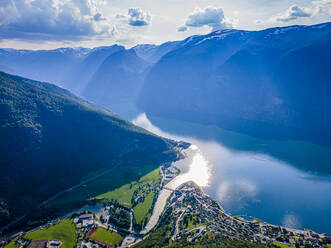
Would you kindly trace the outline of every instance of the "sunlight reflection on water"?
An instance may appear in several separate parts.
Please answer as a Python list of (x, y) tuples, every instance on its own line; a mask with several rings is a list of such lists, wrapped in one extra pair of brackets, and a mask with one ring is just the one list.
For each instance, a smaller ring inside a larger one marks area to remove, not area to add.
[[(207, 140), (195, 137), (178, 135), (174, 133), (168, 133), (160, 129), (151, 122), (143, 112), (133, 122), (137, 125), (166, 138), (186, 141), (194, 145), (184, 151), (187, 155), (185, 159), (177, 161), (174, 165), (181, 170), (181, 174), (165, 186), (174, 189), (188, 181), (193, 181), (203, 188), (204, 192), (220, 202), (224, 209), (234, 215), (244, 214), (249, 216), (253, 216), (277, 225), (281, 224), (289, 227), (304, 228), (311, 228), (316, 231), (331, 233), (330, 224), (331, 184), (330, 177), (321, 177), (305, 171), (299, 170), (285, 162), (274, 158), (265, 153), (255, 152), (248, 150), (233, 150), (226, 147), (218, 140)], [(176, 123), (176, 130), (181, 134), (180, 130), (186, 128), (188, 123)], [(246, 138), (241, 141), (236, 134), (236, 142), (246, 142)], [(195, 130), (199, 132), (201, 127), (197, 126)], [(163, 119), (166, 125), (169, 120)]]
[(195, 182), (198, 186), (205, 187), (209, 185), (210, 173), (210, 165), (209, 161), (205, 158), (197, 146), (193, 145), (189, 148), (193, 152), (191, 162), (189, 162), (187, 171), (182, 174), (181, 174), (173, 180), (169, 186), (170, 187), (174, 189), (175, 188), (186, 182), (191, 181)]
[[(197, 145), (194, 144), (193, 143), (185, 153), (187, 154), (187, 158), (175, 163), (175, 166), (179, 168), (183, 172), (172, 181), (172, 182), (167, 185), (170, 188), (174, 189), (186, 182), (191, 181), (195, 182), (198, 186), (204, 187), (208, 186), (211, 173), (210, 170), (211, 165)], [(135, 124), (155, 133), (161, 136), (172, 138), (176, 140), (181, 137), (172, 136), (171, 134), (167, 134), (163, 132), (152, 124), (148, 119), (144, 113), (136, 118), (133, 122)]]

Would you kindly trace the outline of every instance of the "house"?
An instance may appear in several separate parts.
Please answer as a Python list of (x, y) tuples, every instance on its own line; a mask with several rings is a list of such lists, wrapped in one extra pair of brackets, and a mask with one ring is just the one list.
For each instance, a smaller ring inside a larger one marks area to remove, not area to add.
[(51, 240), (52, 241), (48, 241), (46, 245), (47, 248), (56, 248), (60, 247), (62, 243), (61, 241)]
[(94, 225), (94, 221), (93, 216), (92, 214), (83, 214), (79, 216), (78, 224), (81, 224), (81, 228), (88, 228)]
[(93, 226), (94, 222), (94, 220), (92, 219), (83, 219), (81, 224), (82, 228), (87, 228)]
[(91, 214), (83, 214), (79, 216), (80, 221), (86, 219), (93, 219), (93, 215)]

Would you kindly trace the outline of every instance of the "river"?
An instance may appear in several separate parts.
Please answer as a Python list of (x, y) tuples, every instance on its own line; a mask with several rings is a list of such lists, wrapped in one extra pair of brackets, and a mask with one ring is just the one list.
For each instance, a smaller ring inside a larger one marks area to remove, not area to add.
[[(214, 128), (199, 126), (190, 123), (180, 122), (163, 119), (158, 119), (156, 124), (148, 119), (145, 114), (141, 114), (132, 121), (138, 125), (161, 136), (189, 142), (194, 145), (186, 152), (190, 153), (187, 159), (179, 161), (177, 165), (183, 172), (166, 186), (170, 188), (174, 188), (186, 181), (192, 180), (202, 187), (205, 192), (219, 202), (225, 210), (234, 215), (242, 215), (253, 216), (276, 225), (283, 225), (288, 227), (301, 229), (308, 228), (318, 232), (331, 234), (331, 177), (310, 172), (306, 169), (300, 168), (301, 164), (289, 159), (285, 162), (287, 157), (278, 151), (289, 142), (274, 142), (265, 141), (265, 147), (278, 147), (265, 153), (263, 149), (256, 150), (247, 148), (250, 140), (245, 136), (234, 133), (235, 139), (241, 149), (235, 149), (224, 144), (219, 136), (219, 131)], [(150, 229), (157, 221), (160, 214), (171, 191), (165, 190), (160, 193), (155, 209), (156, 213), (145, 229)], [(308, 149), (300, 151), (303, 157), (313, 149), (316, 154), (316, 146), (295, 142), (297, 148), (302, 146)], [(322, 146), (320, 159), (325, 158), (330, 159)], [(196, 131), (199, 135), (193, 135), (186, 130)], [(226, 136), (227, 141), (231, 140), (230, 135)], [(316, 164), (326, 161), (319, 161), (317, 156)], [(288, 157), (292, 155), (290, 149)], [(213, 140), (209, 137), (218, 137)], [(165, 127), (171, 127), (167, 131)], [(207, 135), (200, 135), (202, 133)]]

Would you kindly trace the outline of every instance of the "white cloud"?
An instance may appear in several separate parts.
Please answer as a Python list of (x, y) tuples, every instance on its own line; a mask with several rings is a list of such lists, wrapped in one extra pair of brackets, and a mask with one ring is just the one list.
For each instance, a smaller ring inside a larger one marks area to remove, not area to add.
[(185, 26), (182, 26), (178, 27), (177, 31), (178, 29), (178, 32), (183, 32), (187, 31), (187, 27)]
[(311, 17), (312, 15), (311, 10), (306, 8), (299, 7), (298, 5), (292, 5), (283, 13), (280, 14), (272, 19), (273, 20), (282, 22), (286, 22), (294, 20), (298, 18), (307, 17)]
[(314, 15), (323, 14), (325, 14), (331, 16), (331, 0), (317, 0), (312, 2), (314, 6)]
[(258, 19), (254, 21), (256, 25), (257, 24), (262, 24), (264, 22), (262, 20)]
[(65, 0), (60, 1), (58, 0), (6, 0), (0, 2), (0, 36), (3, 38), (14, 38), (30, 40), (75, 40), (87, 38), (91, 36), (109, 35), (109, 31), (111, 26), (107, 19), (97, 10), (97, 2), (92, 0), (73, 0), (75, 1)]
[[(187, 17), (196, 12), (204, 12), (207, 6), (222, 7), (224, 20), (220, 22), (229, 27), (233, 26), (238, 29), (253, 30), (288, 24), (289, 22), (270, 22), (270, 17), (278, 13), (283, 13), (290, 5), (288, 0), (267, 1), (263, 0), (249, 1), (245, 0), (229, 1), (223, 1), (221, 6), (219, 0), (195, 0), (193, 6), (201, 9), (193, 12), (191, 0), (171, 1), (157, 1), (143, 0), (135, 1), (134, 6), (132, 0), (29, 0), (0, 0), (0, 47), (28, 48), (37, 49), (47, 49), (68, 46), (85, 46), (90, 47), (110, 45), (116, 43), (128, 46), (144, 43), (159, 44), (163, 42), (184, 39), (188, 36), (194, 35), (205, 34), (213, 29), (215, 25), (209, 24), (198, 27), (184, 25)], [(291, 24), (303, 24), (307, 25), (331, 21), (330, 0), (303, 0), (297, 2), (298, 6), (310, 9), (312, 14), (311, 18), (298, 18), (292, 21)], [(151, 18), (148, 26), (139, 27), (130, 25), (129, 21), (128, 8), (136, 7), (149, 12)], [(238, 10), (240, 14), (240, 20), (238, 16)], [(254, 20), (262, 20), (257, 22)]]
[(331, 0), (316, 0), (318, 1), (313, 1), (311, 6), (307, 7), (301, 7), (297, 5), (293, 5), (288, 8), (285, 12), (281, 13), (278, 15), (271, 18), (270, 19), (271, 22), (287, 22), (296, 20), (299, 18), (306, 18), (315, 17), (319, 15), (331, 16)]
[(146, 12), (144, 12), (139, 8), (131, 8), (128, 10), (129, 20), (129, 24), (133, 26), (145, 26), (150, 24), (151, 18), (150, 14)]
[[(186, 20), (185, 24), (186, 25), (179, 28), (178, 31), (186, 31), (187, 27), (200, 27), (207, 26), (211, 27), (213, 31), (222, 29), (231, 28), (233, 26), (231, 22), (225, 18), (224, 13), (222, 8), (208, 7), (204, 9), (198, 9), (193, 13), (188, 16)], [(186, 29), (183, 28), (186, 27)]]

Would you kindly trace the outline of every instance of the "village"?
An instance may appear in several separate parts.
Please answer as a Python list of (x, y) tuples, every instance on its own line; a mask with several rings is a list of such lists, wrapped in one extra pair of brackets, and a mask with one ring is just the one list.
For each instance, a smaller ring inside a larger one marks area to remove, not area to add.
[[(173, 190), (163, 212), (171, 211), (171, 231), (169, 237), (173, 242), (177, 240), (198, 241), (205, 235), (209, 233), (220, 234), (228, 238), (248, 241), (265, 245), (269, 247), (329, 247), (330, 239), (326, 235), (316, 233), (310, 230), (298, 230), (272, 225), (254, 218), (248, 220), (241, 216), (231, 216), (214, 200), (204, 193), (201, 188), (192, 182), (188, 182)], [(13, 236), (11, 242), (4, 248), (65, 248), (73, 247), (77, 248), (120, 247), (130, 247), (138, 243), (147, 235), (141, 233), (141, 229), (135, 228), (133, 208), (124, 207), (115, 200), (103, 205), (80, 212), (76, 212), (64, 218), (50, 222), (45, 225), (26, 233), (22, 232)], [(136, 186), (131, 201), (133, 206), (139, 204), (151, 193), (158, 194), (166, 184), (178, 175), (178, 169), (167, 164), (160, 167), (157, 182), (149, 182)], [(61, 239), (45, 238), (54, 236), (47, 234), (60, 232)], [(154, 205), (147, 211), (151, 213)]]
[(292, 247), (328, 247), (330, 240), (326, 234), (319, 234), (310, 230), (298, 230), (274, 225), (252, 218), (252, 220), (246, 220), (239, 216), (232, 216), (225, 212), (223, 208), (218, 203), (208, 196), (194, 183), (190, 182), (179, 187), (174, 193), (168, 202), (167, 208), (171, 208), (172, 216), (173, 229), (171, 236), (171, 240), (184, 239), (191, 241), (198, 240), (206, 233), (222, 234), (223, 236), (235, 239), (245, 240), (256, 243), (261, 243), (267, 246)]

